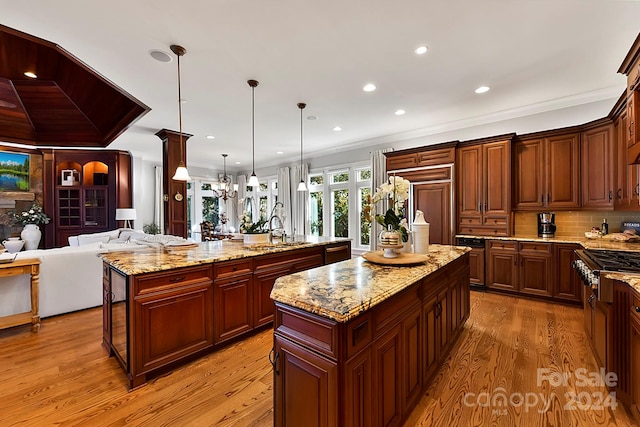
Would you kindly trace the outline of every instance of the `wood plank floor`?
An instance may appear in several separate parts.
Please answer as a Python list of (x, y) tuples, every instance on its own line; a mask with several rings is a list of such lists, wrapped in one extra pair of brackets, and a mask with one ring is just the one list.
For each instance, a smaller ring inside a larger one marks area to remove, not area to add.
[[(27, 326), (0, 331), (0, 426), (272, 426), (272, 377), (267, 355), (272, 346), (272, 332), (266, 331), (154, 379), (138, 390), (127, 392), (123, 372), (115, 360), (107, 357), (101, 346), (101, 312), (99, 308), (43, 320), (40, 332), (34, 335)], [(579, 367), (593, 373), (597, 368), (582, 329), (582, 311), (577, 308), (518, 299), (499, 295), (473, 292), (471, 316), (456, 346), (405, 425), (412, 426), (635, 426), (620, 404), (616, 410), (588, 408), (589, 399), (594, 405), (596, 393), (605, 393), (604, 387), (580, 385), (574, 374), (570, 376), (565, 386), (551, 387), (548, 381), (537, 382), (537, 368), (548, 368), (553, 372), (575, 372)], [(496, 398), (502, 393), (514, 403), (502, 405)], [(581, 397), (581, 402), (567, 400), (566, 393)], [(541, 400), (550, 398), (552, 402), (547, 409)], [(495, 401), (494, 405), (485, 405), (487, 397)]]

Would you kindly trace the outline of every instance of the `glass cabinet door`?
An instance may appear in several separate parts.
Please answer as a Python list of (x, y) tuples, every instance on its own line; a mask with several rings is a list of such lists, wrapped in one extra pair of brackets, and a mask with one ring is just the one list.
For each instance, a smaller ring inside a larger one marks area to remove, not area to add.
[(108, 215), (107, 202), (107, 190), (104, 188), (87, 188), (85, 191), (84, 202), (85, 214), (84, 225), (87, 226), (106, 227), (108, 223), (107, 213)]

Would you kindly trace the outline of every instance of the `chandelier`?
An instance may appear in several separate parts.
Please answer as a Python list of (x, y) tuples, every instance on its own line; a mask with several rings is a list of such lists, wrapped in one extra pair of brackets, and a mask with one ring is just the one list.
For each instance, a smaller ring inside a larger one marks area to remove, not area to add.
[(216, 197), (222, 198), (226, 202), (227, 199), (232, 198), (236, 198), (239, 186), (238, 184), (233, 184), (233, 190), (231, 190), (231, 178), (227, 175), (226, 168), (226, 160), (227, 154), (222, 154), (223, 158), (224, 170), (224, 175), (220, 180), (219, 184), (212, 184), (212, 189)]

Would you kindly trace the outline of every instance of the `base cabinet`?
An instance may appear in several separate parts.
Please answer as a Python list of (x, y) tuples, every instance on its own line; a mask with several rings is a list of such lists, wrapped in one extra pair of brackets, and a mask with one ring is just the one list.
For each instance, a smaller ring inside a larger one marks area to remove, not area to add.
[(631, 400), (632, 398), (631, 411), (637, 422), (640, 422), (640, 321), (636, 315), (632, 314), (631, 325), (631, 332), (630, 337), (631, 343), (631, 371), (630, 369), (631, 379), (630, 383), (631, 387)]
[(469, 314), (469, 258), (467, 253), (438, 272), (418, 281), (404, 290), (345, 323), (339, 323), (306, 311), (276, 303), (274, 346), (271, 358), (274, 369), (274, 426), (308, 425), (317, 426), (339, 425), (350, 426), (401, 426), (428, 386), (435, 371), (447, 354)]

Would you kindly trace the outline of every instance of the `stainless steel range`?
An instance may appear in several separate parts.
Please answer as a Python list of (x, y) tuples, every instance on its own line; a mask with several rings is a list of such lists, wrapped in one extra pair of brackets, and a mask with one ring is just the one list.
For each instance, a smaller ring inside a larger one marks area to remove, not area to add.
[(590, 250), (586, 249), (576, 251), (578, 258), (572, 265), (578, 272), (584, 284), (590, 286), (596, 298), (601, 301), (609, 303), (613, 303), (613, 281), (604, 277), (602, 273), (615, 272), (634, 274), (640, 274), (640, 253), (629, 251), (597, 250)]

